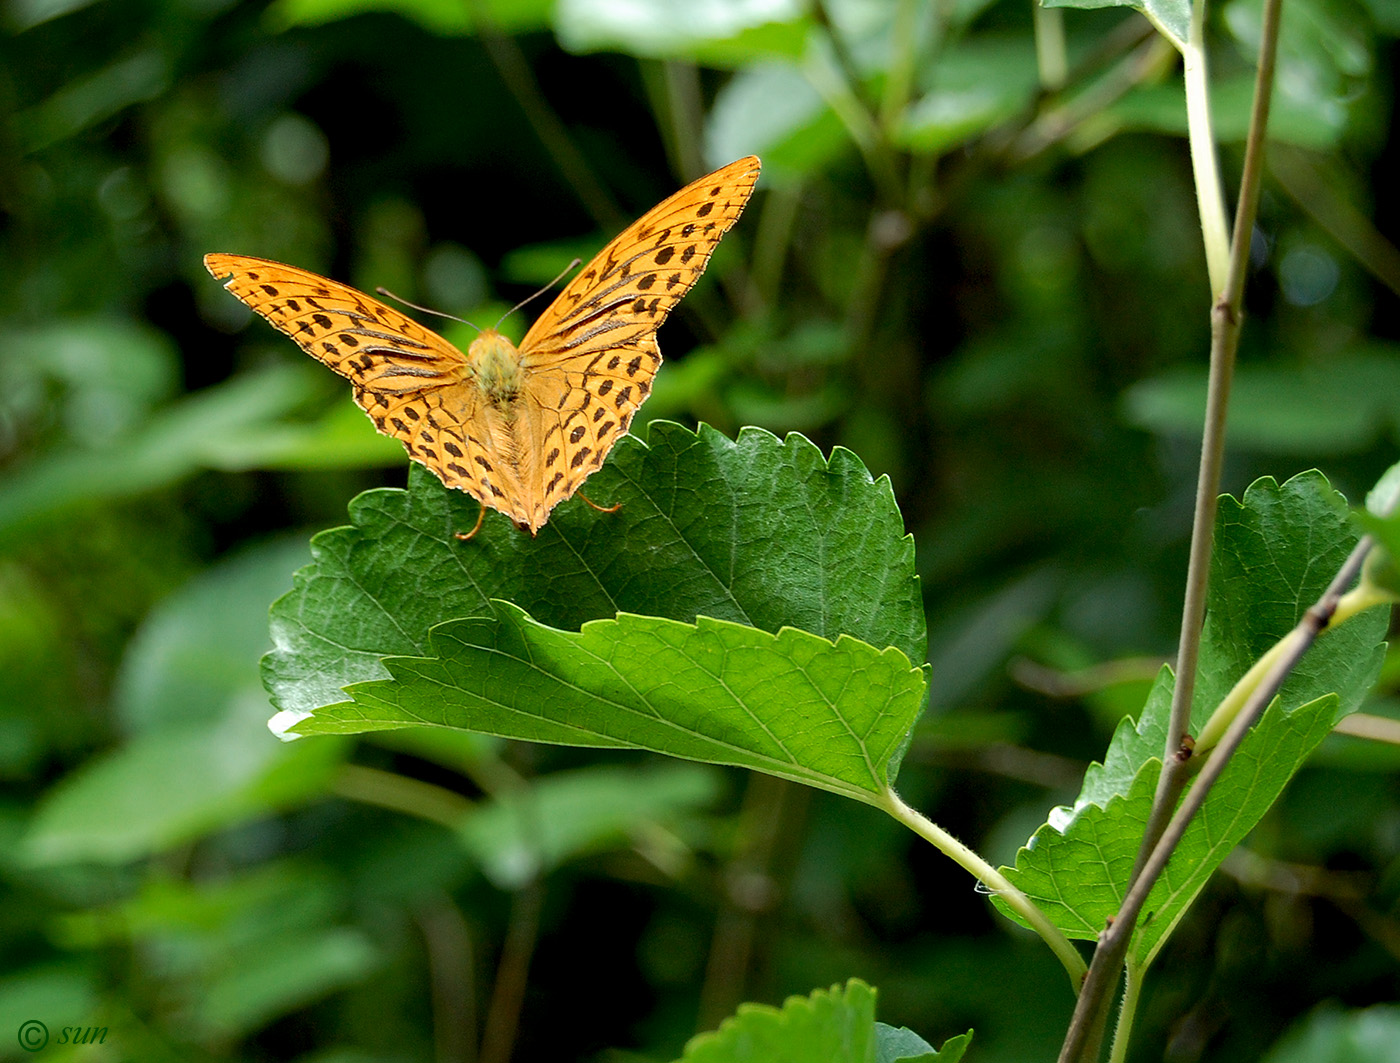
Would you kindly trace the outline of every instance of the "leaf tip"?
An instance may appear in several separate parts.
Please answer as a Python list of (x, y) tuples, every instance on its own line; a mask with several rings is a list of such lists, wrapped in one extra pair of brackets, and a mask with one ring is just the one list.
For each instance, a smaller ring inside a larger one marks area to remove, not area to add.
[(281, 710), (270, 718), (267, 725), (270, 731), (280, 740), (288, 743), (298, 740), (304, 736), (293, 731), (294, 728), (312, 716), (311, 712), (288, 710)]

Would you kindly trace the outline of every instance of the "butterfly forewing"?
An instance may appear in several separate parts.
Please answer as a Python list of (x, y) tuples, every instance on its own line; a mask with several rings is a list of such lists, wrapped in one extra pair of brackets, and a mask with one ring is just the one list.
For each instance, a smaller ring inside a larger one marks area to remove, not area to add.
[(760, 172), (759, 160), (751, 155), (728, 165), (688, 185), (652, 209), (611, 241), (567, 286), (530, 329), (519, 347), (527, 365), (554, 364), (558, 358), (582, 357), (655, 331), (699, 278), (719, 240), (737, 220), (748, 201)]
[(467, 359), (463, 353), (440, 336), (388, 306), (348, 286), (304, 270), (263, 259), (231, 254), (208, 254), (204, 260), (207, 270), (218, 279), (229, 276), (225, 288), (297, 343), (307, 352), (350, 380), (360, 389), (404, 394), (456, 382)]
[(433, 470), (448, 486), (458, 488), (491, 505), (494, 497), (478, 459), (483, 448), (472, 440), (469, 430), (479, 404), (473, 389), (448, 386), (461, 381), (467, 357), (454, 345), (390, 307), (350, 287), (305, 270), (250, 256), (211, 254), (205, 257), (206, 268), (217, 278), (231, 277), (225, 285), (236, 297), (298, 343), (301, 348), (353, 382), (355, 401), (366, 411), (382, 433), (401, 439), (411, 456)]
[(655, 333), (670, 311), (699, 278), (719, 240), (737, 220), (751, 194), (759, 174), (759, 159), (749, 156), (705, 176), (660, 203), (608, 244), (572, 281), (531, 328), (519, 347), (543, 421), (559, 431), (541, 434), (539, 498), (549, 508), (573, 494), (630, 425), (633, 415), (649, 394), (661, 357)]

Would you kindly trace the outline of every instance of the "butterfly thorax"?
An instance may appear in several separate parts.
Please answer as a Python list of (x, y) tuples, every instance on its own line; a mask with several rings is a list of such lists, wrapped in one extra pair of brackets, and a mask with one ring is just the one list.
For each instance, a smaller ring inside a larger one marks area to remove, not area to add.
[(503, 413), (508, 413), (518, 400), (523, 386), (523, 377), (518, 350), (506, 337), (493, 329), (486, 329), (470, 345), (468, 353), (468, 371), (487, 402)]

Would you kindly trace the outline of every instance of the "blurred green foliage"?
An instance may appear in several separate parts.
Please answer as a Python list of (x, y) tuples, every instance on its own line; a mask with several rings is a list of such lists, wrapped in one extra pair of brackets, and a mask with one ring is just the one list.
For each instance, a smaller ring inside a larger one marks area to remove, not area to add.
[[(642, 416), (799, 431), (889, 476), (916, 547), (930, 634), (932, 700), (899, 776), (904, 799), (1005, 862), (1054, 804), (1071, 799), (1125, 710), (1135, 712), (1176, 636), (1210, 310), (1173, 51), (1129, 10), (1037, 12), (1011, 1), (425, 0), (7, 0), (0, 16), (0, 812), (0, 1059), (22, 1057), (13, 1032), (23, 1020), (112, 1028), (104, 1048), (49, 1046), (40, 1059), (387, 1061), (505, 1059), (670, 1059), (746, 999), (772, 1003), (856, 976), (879, 988), (878, 1017), (939, 1043), (974, 1026), (973, 1059), (1052, 1059), (1073, 1003), (1048, 952), (998, 917), (962, 874), (872, 810), (759, 776), (602, 753), (408, 731), (277, 745), (258, 675), (270, 601), (291, 587), (310, 532), (338, 525), (361, 488), (404, 482), (402, 448), (377, 436), (342, 385), (227, 296), (199, 264), (207, 250), (260, 254), (487, 322), (692, 176), (751, 151), (766, 164), (758, 197), (660, 337), (667, 360)], [(1400, 259), (1382, 234), (1395, 228), (1392, 75), (1400, 20), (1387, 0), (1287, 0), (1270, 164), (1254, 249), (1227, 489), (1317, 466), (1354, 502), (1392, 461), (1400, 430)], [(1400, 986), (1400, 754), (1335, 735), (1197, 902), (1158, 961), (1138, 1022), (1139, 1059), (1328, 1059), (1386, 1043)], [(1226, 181), (1237, 175), (1260, 15), (1257, 0), (1213, 8), (1208, 29)], [(516, 822), (536, 779), (557, 826), (540, 838)], [(1169, 27), (1184, 8), (1146, 5)], [(1400, 717), (1384, 695), (1367, 708)]]

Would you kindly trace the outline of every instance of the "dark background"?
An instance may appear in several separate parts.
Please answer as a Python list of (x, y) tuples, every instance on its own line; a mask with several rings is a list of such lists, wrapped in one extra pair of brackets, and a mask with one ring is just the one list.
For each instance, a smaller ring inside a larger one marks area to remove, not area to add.
[[(1037, 940), (999, 921), (965, 874), (873, 810), (757, 777), (685, 766), (692, 794), (583, 841), (537, 878), (492, 878), (490, 858), (440, 825), (502, 778), (651, 765), (644, 757), (416, 736), (276, 745), (255, 661), (267, 647), (266, 609), (360, 489), (404, 483), (402, 448), (375, 436), (342, 383), (240, 307), (200, 266), (208, 250), (274, 258), (488, 323), (690, 178), (751, 151), (766, 163), (757, 197), (660, 337), (667, 362), (641, 416), (803, 433), (890, 476), (917, 548), (931, 631), (932, 701), (898, 781), (905, 799), (1000, 863), (1063, 801), (1175, 643), (1194, 478), (1210, 308), (1174, 54), (1131, 10), (1063, 11), (1071, 76), (1064, 92), (1038, 93), (1031, 11), (1017, 3), (762, 5), (445, 3), (10, 0), (0, 75), (0, 1009), (0, 1059), (19, 1020), (110, 1026), (111, 1042), (84, 1060), (470, 1060), (491, 1023), (516, 1014), (510, 965), (532, 954), (519, 1001), (517, 1059), (666, 1060), (745, 999), (771, 1003), (858, 975), (880, 988), (880, 1018), (939, 1042), (974, 1025), (976, 1060), (1052, 1059), (1072, 1007), (1062, 971)], [(1287, 0), (1275, 133), (1255, 244), (1225, 489), (1318, 466), (1355, 503), (1394, 458), (1400, 415), (1397, 333), (1392, 72), (1399, 21), (1383, 1)], [(1200, 900), (1149, 977), (1134, 1059), (1253, 1060), (1313, 1006), (1363, 1007), (1400, 994), (1400, 758), (1383, 746), (1335, 736)], [(1239, 0), (1213, 10), (1209, 36), (1227, 201), (1237, 182), (1258, 5)], [(1371, 711), (1395, 716), (1393, 666)]]

